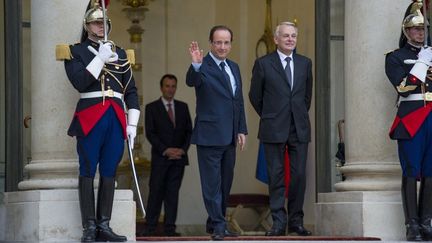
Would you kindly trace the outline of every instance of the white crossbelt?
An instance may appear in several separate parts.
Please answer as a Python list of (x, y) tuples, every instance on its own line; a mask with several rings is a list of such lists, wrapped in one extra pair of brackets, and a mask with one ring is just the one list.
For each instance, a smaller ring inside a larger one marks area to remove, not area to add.
[(408, 101), (427, 101), (432, 101), (432, 93), (428, 92), (424, 93), (426, 94), (410, 94), (409, 96), (405, 97), (399, 97), (399, 102)]
[(115, 97), (121, 99), (123, 99), (123, 94), (116, 92), (112, 90), (108, 90), (104, 91), (96, 91), (92, 92), (80, 93), (81, 100), (82, 99), (94, 98), (103, 97)]

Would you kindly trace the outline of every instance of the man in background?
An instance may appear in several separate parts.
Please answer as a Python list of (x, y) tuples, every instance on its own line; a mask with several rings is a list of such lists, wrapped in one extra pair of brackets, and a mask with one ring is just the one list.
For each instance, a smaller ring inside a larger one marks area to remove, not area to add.
[(145, 112), (145, 126), (146, 136), (152, 147), (151, 152), (151, 168), (150, 181), (149, 185), (150, 189), (147, 207), (146, 221), (148, 225), (142, 235), (149, 236), (156, 235), (156, 229), (161, 210), (162, 202), (164, 205), (164, 229), (163, 234), (166, 236), (179, 236), (180, 234), (176, 232), (176, 221), (180, 188), (184, 173), (185, 167), (188, 163), (188, 158), (187, 151), (189, 147), (192, 130), (192, 125), (188, 107), (186, 103), (174, 99), (177, 87), (177, 77), (171, 74), (165, 74), (160, 81), (160, 88), (162, 95), (160, 98), (146, 105)]

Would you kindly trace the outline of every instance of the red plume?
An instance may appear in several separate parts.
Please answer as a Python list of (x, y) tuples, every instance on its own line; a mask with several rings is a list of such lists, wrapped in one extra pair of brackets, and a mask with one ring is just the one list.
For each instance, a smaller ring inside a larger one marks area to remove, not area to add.
[(105, 2), (105, 6), (107, 9), (110, 1), (110, 0), (101, 0)]

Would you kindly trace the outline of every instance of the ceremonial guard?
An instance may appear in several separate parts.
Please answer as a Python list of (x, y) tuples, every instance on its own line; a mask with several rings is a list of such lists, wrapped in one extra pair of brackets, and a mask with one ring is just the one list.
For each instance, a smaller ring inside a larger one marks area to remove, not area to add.
[[(422, 13), (422, 1), (418, 0), (409, 5), (402, 24), (402, 34), (400, 44), (400, 48), (386, 55), (385, 70), (388, 78), (398, 93), (398, 109), (396, 117), (390, 130), (390, 138), (398, 141), (398, 152), (403, 174), (401, 189), (406, 228), (406, 240), (411, 241), (432, 240), (432, 229), (431, 225), (432, 211), (432, 87), (432, 74), (430, 68), (432, 64), (432, 49), (426, 45), (427, 28)], [(418, 203), (417, 200), (417, 180), (421, 180)]]
[[(81, 94), (67, 135), (77, 137), (77, 150), (79, 157), (79, 197), (83, 230), (82, 242), (105, 241), (112, 241), (121, 242), (127, 240), (125, 236), (120, 236), (113, 232), (109, 225), (112, 210), (115, 186), (116, 169), (123, 156), (125, 138), (129, 140), (129, 144), (133, 145), (133, 141), (136, 135), (136, 128), (140, 113), (136, 86), (132, 75), (131, 64), (125, 51), (111, 41), (107, 41), (107, 35), (111, 28), (111, 23), (104, 12), (106, 3), (99, 3), (99, 1), (91, 1), (84, 17), (84, 30), (80, 43), (64, 48), (57, 53), (64, 56), (66, 73), (73, 87)], [(100, 175), (98, 191), (96, 213), (93, 182), (98, 165)]]

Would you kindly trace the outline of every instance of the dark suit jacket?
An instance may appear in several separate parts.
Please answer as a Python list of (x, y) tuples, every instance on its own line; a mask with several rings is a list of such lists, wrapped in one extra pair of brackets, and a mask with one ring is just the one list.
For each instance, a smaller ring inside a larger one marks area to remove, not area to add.
[[(146, 105), (145, 110), (145, 126), (146, 136), (152, 147), (151, 151), (152, 155), (152, 165), (162, 165), (174, 162), (180, 164), (188, 165), (188, 160), (187, 151), (189, 147), (192, 129), (191, 119), (188, 107), (186, 103), (174, 99), (175, 118), (176, 126), (173, 125), (168, 115), (168, 113), (161, 99), (159, 99)], [(165, 150), (170, 147), (182, 148), (185, 152), (185, 153), (180, 160), (170, 160), (165, 156), (162, 155)]]
[(283, 143), (287, 141), (290, 129), (291, 114), (292, 114), (298, 138), (300, 142), (310, 142), (311, 138), (310, 123), (308, 112), (311, 104), (313, 79), (312, 76), (312, 64), (310, 59), (304, 56), (297, 54), (293, 54), (294, 72), (294, 86), (292, 91), (289, 84), (277, 51), (256, 59), (253, 69), (249, 97), (254, 108), (260, 117), (260, 121), (258, 137), (262, 142), (269, 143)]
[(228, 145), (236, 141), (236, 137), (238, 133), (247, 134), (247, 130), (245, 116), (241, 77), (239, 68), (237, 64), (227, 59), (226, 61), (232, 71), (236, 81), (237, 87), (234, 96), (231, 91), (230, 84), (224, 78), (222, 71), (208, 53), (204, 58), (199, 71), (195, 71), (192, 64), (187, 72), (186, 81), (187, 85), (195, 87), (196, 95), (196, 112), (195, 125), (193, 131), (191, 143), (206, 146), (223, 146)]

